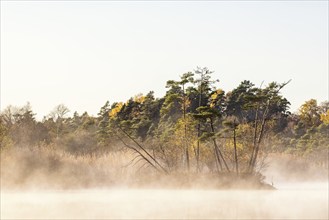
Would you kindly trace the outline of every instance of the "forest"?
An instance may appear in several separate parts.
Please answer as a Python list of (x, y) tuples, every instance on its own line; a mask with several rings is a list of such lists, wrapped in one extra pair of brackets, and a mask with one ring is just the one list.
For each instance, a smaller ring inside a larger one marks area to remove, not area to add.
[(166, 95), (157, 99), (152, 91), (146, 94), (137, 94), (125, 102), (114, 102), (106, 101), (95, 117), (86, 112), (80, 115), (76, 112), (69, 116), (70, 109), (62, 104), (57, 105), (42, 121), (37, 121), (29, 103), (22, 107), (8, 106), (0, 113), (0, 137), (2, 185), (9, 187), (18, 187), (23, 185), (65, 187), (107, 186), (124, 184), (131, 185), (140, 185), (164, 181), (168, 184), (175, 182), (182, 186), (194, 184), (204, 184), (204, 178), (212, 186), (226, 186), (236, 182), (249, 183), (262, 183), (264, 177), (261, 172), (269, 165), (266, 157), (270, 154), (288, 155), (293, 159), (301, 159), (321, 169), (328, 169), (329, 123), (329, 101), (319, 103), (314, 99), (306, 100), (295, 113), (289, 112), (290, 102), (281, 94), (291, 81), (256, 85), (246, 79), (231, 91), (222, 91), (219, 80), (212, 77), (212, 72), (207, 68), (198, 68), (196, 70), (182, 74), (176, 79), (166, 81)]

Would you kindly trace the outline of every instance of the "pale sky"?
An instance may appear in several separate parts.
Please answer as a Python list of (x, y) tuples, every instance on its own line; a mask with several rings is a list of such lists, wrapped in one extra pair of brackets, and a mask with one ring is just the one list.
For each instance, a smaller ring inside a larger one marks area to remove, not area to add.
[(1, 1), (1, 110), (10, 105), (21, 106), (29, 101), (39, 120), (46, 115), (58, 104), (64, 104), (73, 112), (96, 114), (106, 101), (124, 101), (137, 94), (153, 90), (156, 97), (164, 96), (166, 80), (178, 79), (181, 74), (192, 70), (199, 66), (208, 68), (215, 71), (213, 77), (220, 80), (218, 86), (227, 92), (238, 86), (242, 80), (249, 80), (259, 86), (263, 80), (265, 84), (272, 81), (283, 82), (292, 79), (291, 83), (282, 90), (283, 94), (291, 103), (291, 112), (295, 111), (307, 100), (314, 98), (321, 102), (328, 99), (328, 1), (322, 1), (216, 1), (203, 2), (189, 1), (174, 2), (170, 1), (155, 2), (145, 1), (136, 2), (92, 1)]

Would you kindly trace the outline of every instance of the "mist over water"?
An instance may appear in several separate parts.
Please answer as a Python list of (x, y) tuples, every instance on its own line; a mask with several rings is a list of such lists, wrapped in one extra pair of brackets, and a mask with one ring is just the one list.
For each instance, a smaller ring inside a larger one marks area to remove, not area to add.
[[(61, 165), (38, 162), (36, 158), (24, 162), (23, 158), (29, 158), (26, 151), (23, 157), (18, 157), (22, 166), (18, 166), (18, 160), (11, 157), (3, 157), (2, 163), (7, 169), (2, 169), (1, 190), (1, 219), (329, 219), (328, 200), (328, 170), (310, 166), (306, 170), (303, 164), (296, 161), (290, 162), (289, 158), (270, 156), (269, 161), (269, 166), (264, 172), (267, 183), (274, 185), (277, 190), (232, 190), (220, 190), (213, 187), (202, 187), (202, 183), (196, 187), (173, 187), (160, 180), (158, 185), (143, 187), (129, 185), (124, 182), (125, 171), (120, 171), (119, 163), (113, 159), (119, 159), (119, 155), (111, 155), (103, 156), (95, 160), (84, 158), (62, 158), (63, 162), (56, 162)], [(110, 177), (117, 180), (115, 184), (109, 185), (114, 182), (106, 179)], [(35, 163), (38, 169), (32, 170), (31, 162)], [(61, 172), (56, 171), (55, 166), (60, 166)], [(109, 170), (107, 174), (103, 169)], [(29, 171), (25, 170), (29, 166)], [(136, 177), (141, 174), (137, 173)]]
[(252, 219), (328, 219), (328, 188), (322, 187), (319, 189), (300, 189), (298, 190), (288, 189), (272, 191), (262, 190), (258, 191), (254, 190), (183, 190), (143, 189), (115, 189), (105, 190), (97, 189), (65, 191), (44, 191), (2, 192), (1, 197), (1, 218), (6, 219), (22, 219), (26, 218), (33, 219), (143, 219), (237, 219), (245, 218)]
[(328, 200), (328, 181), (324, 181), (325, 177), (316, 179), (301, 179), (296, 177), (292, 179), (287, 178), (285, 173), (274, 164), (267, 171), (268, 176), (272, 176), (276, 190), (227, 190), (205, 189), (169, 189), (164, 186), (152, 189), (123, 187), (103, 188), (93, 188), (69, 190), (38, 189), (36, 185), (33, 189), (11, 189), (1, 190), (1, 219), (325, 219), (329, 219)]

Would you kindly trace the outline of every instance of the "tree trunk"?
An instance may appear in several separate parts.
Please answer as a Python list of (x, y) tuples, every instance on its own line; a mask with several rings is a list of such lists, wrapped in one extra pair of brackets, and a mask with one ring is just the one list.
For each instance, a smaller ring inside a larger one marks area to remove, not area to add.
[(184, 84), (182, 85), (183, 89), (183, 111), (184, 127), (184, 143), (185, 153), (188, 173), (190, 170), (190, 163), (189, 152), (187, 138), (187, 129), (186, 112), (186, 96), (185, 91)]
[(249, 165), (249, 171), (251, 174), (254, 170), (256, 164), (259, 151), (261, 141), (263, 137), (265, 127), (266, 123), (266, 120), (269, 109), (270, 102), (269, 100), (267, 104), (261, 120), (262, 120), (260, 130), (257, 138), (256, 132), (257, 132), (255, 127), (255, 135), (254, 139), (255, 145), (254, 145), (252, 157), (251, 157)]
[[(220, 165), (222, 169), (220, 158), (219, 160), (220, 157), (223, 162), (225, 166), (227, 171), (230, 172), (230, 170), (224, 158), (220, 149), (217, 144), (215, 137), (213, 137), (212, 140), (213, 140), (214, 146), (217, 152), (217, 155), (215, 156), (219, 155), (219, 157), (217, 157), (218, 162)], [(210, 123), (212, 132), (214, 133), (214, 128), (212, 119), (210, 119)]]
[(235, 162), (235, 166), (237, 175), (239, 174), (238, 167), (238, 160), (237, 153), (236, 138), (236, 129), (235, 120), (234, 122), (233, 134), (234, 146), (234, 150)]

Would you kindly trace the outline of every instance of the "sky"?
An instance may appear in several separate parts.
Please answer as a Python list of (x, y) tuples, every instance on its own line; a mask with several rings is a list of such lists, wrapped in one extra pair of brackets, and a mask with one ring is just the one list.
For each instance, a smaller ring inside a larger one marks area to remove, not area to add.
[(64, 104), (73, 112), (83, 113), (85, 111), (95, 116), (108, 99), (112, 103), (118, 101), (125, 101), (136, 94), (154, 91), (157, 98), (163, 96), (166, 91), (165, 85), (167, 80), (178, 80), (183, 73), (194, 70), (197, 66), (206, 67), (214, 71), (213, 78), (221, 81), (216, 85), (227, 92), (237, 87), (242, 80), (249, 80), (256, 85), (292, 80), (281, 92), (291, 103), (291, 111), (295, 112), (305, 101), (314, 98), (320, 102), (328, 100), (328, 1), (182, 1), (178, 2), (168, 1), (121, 1), (1, 1), (1, 111), (9, 105), (22, 106), (29, 102), (38, 119), (50, 113), (57, 104)]

